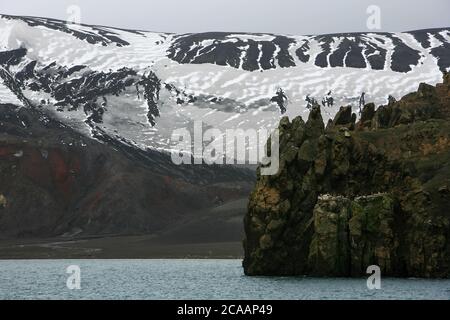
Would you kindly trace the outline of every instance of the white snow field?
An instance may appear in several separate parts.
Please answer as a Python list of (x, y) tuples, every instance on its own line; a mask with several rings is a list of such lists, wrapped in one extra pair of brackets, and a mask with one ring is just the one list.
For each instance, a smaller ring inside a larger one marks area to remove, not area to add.
[[(66, 24), (67, 29), (85, 34), (99, 35), (99, 31), (113, 34), (130, 45), (119, 45), (115, 43), (91, 43), (67, 32), (45, 26), (47, 19), (34, 19), (39, 23), (32, 25), (21, 19), (2, 16), (0, 20), (0, 52), (23, 48), (27, 49), (26, 57), (21, 63), (10, 68), (17, 71), (32, 61), (37, 61), (37, 67), (42, 68), (53, 63), (68, 68), (83, 65), (94, 71), (108, 73), (125, 67), (135, 70), (140, 76), (153, 71), (163, 84), (170, 84), (189, 95), (201, 97), (194, 102), (177, 104), (178, 95), (162, 86), (158, 103), (160, 116), (156, 118), (156, 125), (152, 127), (147, 118), (148, 107), (145, 100), (138, 96), (134, 86), (130, 86), (119, 95), (105, 95), (109, 106), (98, 126), (111, 135), (125, 138), (144, 148), (170, 150), (173, 144), (170, 140), (173, 130), (185, 127), (192, 130), (194, 120), (201, 120), (206, 127), (213, 127), (222, 130), (240, 128), (244, 129), (275, 128), (282, 115), (277, 105), (269, 101), (281, 87), (289, 99), (286, 115), (292, 118), (300, 115), (305, 119), (308, 115), (305, 99), (307, 95), (320, 101), (331, 90), (335, 103), (333, 107), (322, 107), (325, 122), (335, 114), (340, 106), (352, 104), (356, 113), (361, 92), (366, 92), (365, 101), (380, 105), (386, 103), (388, 94), (398, 98), (416, 89), (421, 81), (434, 85), (442, 80), (442, 71), (431, 51), (450, 40), (450, 29), (442, 29), (436, 37), (436, 32), (428, 34), (429, 46), (425, 48), (411, 33), (382, 34), (366, 33), (357, 39), (350, 35), (334, 35), (327, 58), (328, 67), (317, 66), (316, 59), (323, 50), (321, 38), (313, 36), (285, 36), (294, 41), (287, 48), (293, 63), (290, 67), (281, 67), (279, 58), (280, 48), (276, 43), (271, 61), (275, 67), (268, 69), (261, 68), (262, 44), (275, 40), (273, 35), (229, 34), (219, 41), (222, 45), (245, 44), (232, 49), (238, 51), (238, 66), (222, 65), (206, 62), (196, 62), (209, 52), (189, 47), (185, 54), (192, 54), (191, 63), (180, 63), (170, 57), (168, 52), (175, 41), (186, 36), (141, 31), (135, 32), (105, 27), (96, 27)], [(23, 95), (33, 103), (38, 104), (44, 99), (50, 101), (44, 107), (49, 113), (87, 135), (91, 131), (86, 121), (86, 113), (81, 109), (56, 111), (54, 97), (49, 93), (24, 88)], [(336, 51), (343, 40), (356, 43), (355, 48), (363, 52), (366, 68), (347, 67), (349, 51), (344, 56), (342, 66), (330, 66), (330, 56)], [(408, 72), (392, 71), (392, 54), (395, 48), (394, 38), (418, 53), (420, 57)], [(249, 43), (259, 42), (258, 69), (253, 71), (245, 70), (243, 64), (246, 60)], [(367, 59), (375, 55), (380, 55), (380, 51), (369, 52), (369, 43), (376, 44), (387, 51), (381, 71), (373, 69)], [(0, 80), (0, 103), (20, 103), (15, 96)], [(303, 62), (295, 52), (306, 44), (309, 61)], [(200, 40), (198, 46), (213, 49), (218, 40)], [(70, 78), (83, 77), (82, 73), (75, 72)], [(218, 98), (222, 103), (211, 102), (212, 97)], [(362, 38), (366, 43), (357, 42)]]

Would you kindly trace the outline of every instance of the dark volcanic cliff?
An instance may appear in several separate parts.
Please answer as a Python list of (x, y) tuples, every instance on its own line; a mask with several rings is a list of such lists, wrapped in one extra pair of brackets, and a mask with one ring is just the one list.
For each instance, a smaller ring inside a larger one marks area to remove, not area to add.
[(376, 110), (373, 104), (366, 105), (357, 124), (350, 107), (343, 107), (332, 122), (324, 127), (319, 106), (312, 110), (306, 123), (299, 117), (290, 122), (286, 117), (280, 122), (280, 170), (276, 176), (260, 176), (251, 197), (245, 221), (246, 238), (244, 242), (245, 252), (244, 268), (247, 275), (286, 275), (359, 276), (365, 274), (368, 266), (379, 265), (384, 276), (450, 277), (450, 76), (446, 74), (443, 83), (434, 87), (421, 83), (417, 91)]

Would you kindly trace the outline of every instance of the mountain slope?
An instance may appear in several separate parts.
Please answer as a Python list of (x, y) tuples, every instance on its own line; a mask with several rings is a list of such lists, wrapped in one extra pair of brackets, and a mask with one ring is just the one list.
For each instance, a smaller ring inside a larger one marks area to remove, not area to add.
[(144, 150), (148, 147), (160, 150), (171, 150), (175, 144), (170, 138), (174, 129), (183, 128), (192, 129), (194, 120), (202, 120), (205, 126), (225, 130), (229, 128), (274, 128), (281, 117), (280, 107), (271, 101), (278, 88), (282, 88), (288, 99), (286, 115), (292, 118), (309, 112), (305, 100), (307, 96), (318, 101), (332, 97), (334, 104), (323, 108), (325, 121), (335, 115), (340, 105), (352, 104), (356, 111), (361, 94), (365, 91), (365, 101), (383, 105), (390, 94), (397, 98), (413, 90), (419, 82), (434, 84), (440, 81), (442, 71), (450, 68), (450, 29), (446, 28), (397, 33), (355, 33), (309, 36), (295, 36), (214, 32), (182, 35), (126, 30), (107, 27), (69, 24), (53, 19), (2, 15), (0, 19), (0, 74), (4, 83), (0, 88), (0, 100), (11, 101), (11, 93), (24, 103), (42, 107), (45, 112), (85, 135), (95, 137), (96, 127), (107, 133), (131, 141)]
[(189, 221), (193, 222), (201, 218), (199, 213), (212, 209), (225, 202), (243, 198), (247, 195), (254, 179), (253, 172), (232, 167), (204, 166), (175, 166), (169, 156), (152, 150), (144, 151), (124, 141), (97, 132), (96, 140), (84, 136), (58, 121), (51, 119), (39, 110), (8, 104), (0, 104), (0, 238), (35, 238), (77, 235), (81, 236), (116, 234), (122, 235), (156, 233)]

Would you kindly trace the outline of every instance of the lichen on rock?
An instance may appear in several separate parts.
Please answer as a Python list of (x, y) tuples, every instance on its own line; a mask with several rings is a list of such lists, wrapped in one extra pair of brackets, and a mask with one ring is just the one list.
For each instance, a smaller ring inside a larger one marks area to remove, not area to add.
[(394, 237), (394, 200), (392, 196), (388, 194), (377, 194), (363, 197), (358, 197), (352, 201), (351, 208), (352, 217), (349, 221), (349, 226), (351, 266), (351, 274), (356, 276), (365, 274), (367, 266), (374, 265), (378, 265), (383, 273), (391, 274), (396, 269), (395, 262), (396, 243)]
[(7, 201), (6, 197), (2, 194), (0, 194), (0, 209), (3, 208), (5, 208), (6, 207), (8, 202)]
[(325, 197), (321, 196), (318, 200), (313, 212), (314, 224), (314, 233), (309, 250), (308, 264), (312, 274), (323, 276), (335, 276), (344, 275), (348, 272), (350, 257), (349, 245), (348, 240), (349, 236), (348, 231), (348, 224), (351, 214), (351, 201), (344, 197)]

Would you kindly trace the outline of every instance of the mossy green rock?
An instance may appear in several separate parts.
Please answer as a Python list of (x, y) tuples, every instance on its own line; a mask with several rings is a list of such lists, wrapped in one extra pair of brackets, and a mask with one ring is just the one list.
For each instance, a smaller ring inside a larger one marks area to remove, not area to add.
[(319, 276), (359, 276), (365, 274), (367, 266), (378, 265), (384, 273), (391, 273), (396, 269), (394, 264), (396, 251), (393, 228), (394, 206), (394, 199), (389, 194), (377, 194), (372, 196), (358, 197), (353, 200), (340, 196), (320, 196), (313, 213), (314, 217), (314, 233), (309, 250), (308, 262), (311, 274)]
[(351, 201), (347, 198), (341, 197), (322, 196), (320, 197), (314, 210), (314, 233), (309, 250), (308, 265), (311, 270), (311, 274), (321, 276), (342, 276), (348, 273), (350, 255), (348, 239), (348, 223), (350, 216)]
[(356, 276), (365, 274), (367, 267), (371, 265), (378, 265), (384, 273), (391, 274), (395, 269), (395, 253), (396, 251), (393, 226), (394, 224), (394, 200), (389, 194), (379, 194), (363, 197), (359, 197), (352, 201), (351, 210), (352, 216), (349, 222), (350, 248), (351, 262), (351, 273)]

